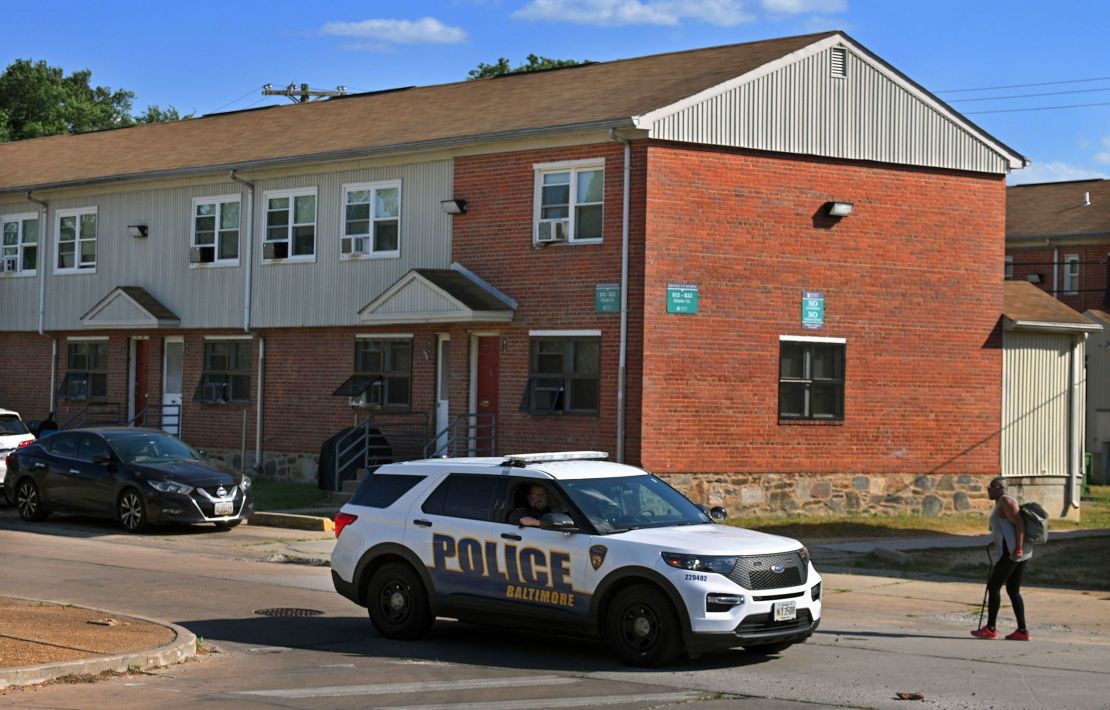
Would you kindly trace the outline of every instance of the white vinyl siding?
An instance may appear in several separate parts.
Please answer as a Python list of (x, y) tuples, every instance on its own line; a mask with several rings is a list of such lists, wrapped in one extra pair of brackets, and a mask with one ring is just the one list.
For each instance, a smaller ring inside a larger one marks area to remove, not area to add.
[(56, 214), (55, 233), (55, 249), (56, 257), (54, 273), (58, 274), (75, 273), (95, 273), (97, 258), (97, 226), (98, 216), (97, 207), (58, 210)]
[(239, 264), (239, 255), (241, 212), (240, 196), (237, 195), (197, 198), (192, 201), (190, 266), (194, 267), (207, 264), (222, 266), (234, 266)]
[(39, 221), (37, 213), (6, 215), (0, 218), (0, 276), (16, 275), (33, 276), (37, 273), (37, 267), (39, 252)]
[(340, 243), (341, 258), (357, 258), (363, 256), (386, 257), (398, 257), (400, 253), (401, 225), (401, 181), (343, 185), (343, 233)]
[(265, 229), (263, 247), (263, 261), (269, 263), (281, 261), (315, 261), (316, 247), (317, 189), (313, 187), (308, 189), (268, 192), (264, 194), (265, 216)]

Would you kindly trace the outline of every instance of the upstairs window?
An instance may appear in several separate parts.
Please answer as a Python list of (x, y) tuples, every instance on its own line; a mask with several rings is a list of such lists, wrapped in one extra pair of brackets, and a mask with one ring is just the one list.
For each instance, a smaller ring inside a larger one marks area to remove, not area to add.
[(573, 162), (536, 165), (535, 186), (534, 241), (537, 245), (563, 242), (600, 242), (602, 237), (604, 187), (604, 163), (597, 161), (577, 161)]
[(39, 236), (39, 220), (37, 214), (29, 214), (7, 215), (0, 217), (0, 275), (35, 275), (37, 271), (37, 259)]
[(385, 182), (350, 185), (344, 186), (344, 228), (341, 240), (341, 256), (347, 258), (366, 256), (399, 257), (401, 181)]
[(1080, 259), (1078, 254), (1069, 254), (1064, 256), (1064, 267), (1063, 290), (1067, 295), (1076, 295), (1079, 291), (1080, 267)]
[(780, 348), (779, 419), (844, 420), (844, 402), (845, 342), (831, 340), (781, 339)]
[(195, 402), (211, 404), (232, 404), (247, 405), (250, 398), (251, 356), (252, 341), (248, 339), (237, 339), (233, 340), (206, 340), (204, 346), (204, 368), (200, 382), (193, 398)]
[(228, 196), (197, 198), (193, 200), (192, 233), (190, 255), (190, 264), (238, 265), (239, 255), (240, 221), (240, 196)]
[(263, 260), (272, 261), (284, 259), (310, 261), (315, 259), (316, 215), (316, 188), (266, 193), (266, 232), (263, 247)]
[(1014, 269), (1013, 256), (1005, 256), (1004, 275), (1004, 280), (1013, 280)]
[(67, 369), (59, 393), (60, 399), (74, 401), (104, 401), (107, 396), (108, 344), (106, 340), (97, 341), (70, 341), (67, 345)]
[(57, 210), (56, 237), (57, 250), (56, 273), (95, 272), (97, 253), (97, 208)]
[(600, 388), (600, 337), (536, 337), (531, 340), (530, 366), (529, 377), (520, 407), (521, 411), (532, 413), (568, 413), (597, 414), (599, 410)]

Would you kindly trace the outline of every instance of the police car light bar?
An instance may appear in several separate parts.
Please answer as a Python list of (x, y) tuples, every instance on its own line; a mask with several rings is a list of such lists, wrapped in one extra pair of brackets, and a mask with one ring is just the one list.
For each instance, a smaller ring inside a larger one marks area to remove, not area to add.
[(525, 466), (532, 463), (537, 463), (558, 461), (591, 460), (608, 459), (609, 453), (600, 451), (568, 451), (564, 452), (539, 453), (508, 455), (501, 464), (507, 466)]

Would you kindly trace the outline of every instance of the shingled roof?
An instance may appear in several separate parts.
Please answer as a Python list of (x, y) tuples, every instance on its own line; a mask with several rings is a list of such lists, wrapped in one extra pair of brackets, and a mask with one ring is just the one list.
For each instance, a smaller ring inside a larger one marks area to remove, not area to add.
[(1008, 240), (1037, 239), (1048, 237), (1110, 236), (1110, 180), (1085, 180), (1077, 181), (1021, 185), (1007, 188), (1007, 213), (1006, 232)]
[(820, 33), (586, 65), (550, 71), (358, 95), (324, 101), (289, 105), (71, 136), (58, 136), (0, 144), (0, 193), (132, 177), (215, 171), (235, 167), (250, 167), (292, 159), (327, 159), (380, 150), (431, 147), (468, 141), (578, 127), (632, 126), (631, 118), (668, 105), (743, 74), (838, 33)]
[(1023, 281), (1004, 281), (1003, 315), (1008, 320), (1007, 329), (1043, 331), (1100, 331), (1102, 327), (1031, 283)]

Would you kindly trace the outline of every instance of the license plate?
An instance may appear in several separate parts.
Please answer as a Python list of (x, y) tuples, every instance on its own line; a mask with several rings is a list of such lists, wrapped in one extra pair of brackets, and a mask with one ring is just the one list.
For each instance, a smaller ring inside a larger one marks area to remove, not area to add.
[(796, 620), (796, 601), (789, 601), (787, 602), (779, 602), (773, 605), (773, 618), (775, 622)]
[(231, 515), (233, 512), (233, 501), (218, 501), (214, 503), (214, 515), (221, 516)]

